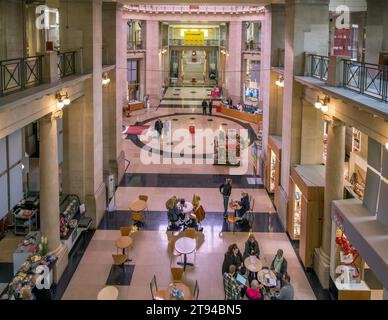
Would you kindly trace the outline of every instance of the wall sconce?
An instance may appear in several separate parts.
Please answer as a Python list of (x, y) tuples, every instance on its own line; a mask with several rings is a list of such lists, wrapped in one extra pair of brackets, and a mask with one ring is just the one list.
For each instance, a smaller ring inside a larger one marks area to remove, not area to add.
[(167, 49), (163, 49), (161, 52), (161, 54), (165, 54), (167, 51)]
[(102, 80), (102, 84), (103, 86), (107, 86), (110, 82), (111, 81), (107, 73), (104, 73), (103, 76)]
[(386, 150), (388, 150), (388, 142), (386, 142), (385, 145)]
[(315, 108), (320, 110), (325, 113), (329, 111), (329, 108), (330, 98), (327, 96), (326, 95), (322, 101), (318, 95), (317, 100), (315, 103)]
[(284, 77), (282, 76), (280, 77), (279, 78), (275, 83), (276, 85), (277, 86), (281, 88), (285, 87), (284, 86)]
[(55, 97), (57, 100), (57, 109), (62, 110), (64, 107), (65, 106), (69, 105), (71, 102), (68, 95), (68, 92), (67, 92), (63, 95), (59, 92), (57, 92), (55, 96)]

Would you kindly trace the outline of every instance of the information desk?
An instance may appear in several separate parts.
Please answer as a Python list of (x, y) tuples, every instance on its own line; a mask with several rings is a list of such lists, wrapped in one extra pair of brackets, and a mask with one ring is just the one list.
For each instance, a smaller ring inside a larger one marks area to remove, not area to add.
[(262, 114), (254, 114), (246, 112), (235, 110), (237, 109), (232, 109), (222, 103), (220, 103), (220, 112), (223, 114), (237, 119), (246, 121), (258, 124), (262, 121), (263, 117)]
[(348, 283), (341, 283), (337, 280), (336, 279), (335, 284), (338, 290), (338, 300), (370, 300), (371, 298), (371, 291), (367, 284), (363, 281), (357, 282), (359, 283), (354, 282)]
[(143, 102), (137, 101), (132, 102), (128, 103), (128, 110), (126, 110), (130, 112), (132, 111), (139, 110), (143, 108)]

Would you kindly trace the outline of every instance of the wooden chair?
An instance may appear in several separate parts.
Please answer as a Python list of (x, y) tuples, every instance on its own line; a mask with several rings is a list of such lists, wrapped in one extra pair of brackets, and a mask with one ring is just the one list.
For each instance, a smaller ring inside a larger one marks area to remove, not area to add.
[(144, 215), (140, 214), (142, 213), (136, 212), (132, 212), (131, 215), (132, 220), (134, 221), (134, 225), (138, 226), (142, 226), (144, 221)]
[(126, 262), (128, 258), (127, 255), (123, 254), (112, 254), (113, 262), (114, 265), (122, 265)]
[(127, 226), (129, 227), (120, 227), (120, 230), (121, 236), (129, 236), (131, 231), (131, 227)]
[(145, 209), (149, 215), (148, 202), (148, 197), (149, 199), (148, 195), (139, 195), (139, 199), (146, 202), (147, 205)]
[(195, 210), (194, 214), (196, 215), (197, 221), (201, 228), (201, 229), (198, 230), (201, 231), (202, 231), (202, 226), (201, 222), (205, 219), (206, 215), (206, 214), (202, 206), (203, 205), (199, 205), (199, 207)]
[(188, 228), (186, 229), (181, 232), (181, 236), (184, 237), (186, 237), (194, 239), (196, 238), (196, 230), (193, 228)]
[(199, 289), (198, 282), (196, 279), (195, 286), (193, 292), (193, 300), (198, 300), (199, 293)]
[(156, 275), (154, 275), (150, 283), (150, 287), (151, 295), (153, 300), (164, 300), (164, 290), (158, 290), (157, 282), (156, 279)]
[(180, 282), (182, 281), (182, 277), (184, 272), (183, 268), (179, 267), (171, 267), (171, 272), (173, 279), (174, 282)]

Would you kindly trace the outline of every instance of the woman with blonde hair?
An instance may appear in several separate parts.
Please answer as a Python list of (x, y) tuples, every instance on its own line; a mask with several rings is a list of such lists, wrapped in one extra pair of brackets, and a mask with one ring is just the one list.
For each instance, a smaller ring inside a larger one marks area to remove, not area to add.
[(260, 250), (258, 242), (255, 238), (254, 234), (250, 233), (247, 241), (245, 242), (244, 259), (247, 257), (252, 255), (258, 257), (256, 258), (260, 259)]

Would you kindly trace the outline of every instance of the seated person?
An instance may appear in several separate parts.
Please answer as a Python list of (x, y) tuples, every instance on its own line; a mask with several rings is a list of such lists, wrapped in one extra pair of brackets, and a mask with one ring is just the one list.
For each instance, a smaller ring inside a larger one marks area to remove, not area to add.
[(245, 274), (246, 270), (244, 266), (243, 265), (243, 258), (241, 253), (237, 245), (233, 244), (228, 247), (228, 251), (225, 254), (222, 268), (222, 272), (223, 274), (227, 272), (228, 272), (230, 266), (232, 265), (236, 266), (236, 270), (240, 272), (241, 274)]
[(276, 275), (278, 280), (282, 280), (283, 276), (287, 273), (287, 261), (284, 257), (282, 248), (277, 251), (277, 253), (271, 264), (271, 269)]
[(237, 111), (238, 109), (241, 113), (243, 111), (243, 107), (239, 102), (236, 107), (237, 107)]
[(249, 196), (247, 193), (243, 192), (241, 193), (242, 197), (241, 200), (238, 202), (241, 207), (241, 209), (236, 211), (236, 213), (238, 217), (238, 221), (241, 222), (244, 218), (245, 213), (250, 209), (250, 205)]
[(290, 282), (290, 277), (287, 273), (283, 275), (282, 282), (283, 284), (278, 295), (274, 297), (271, 298), (271, 300), (294, 300), (294, 289)]
[(174, 196), (173, 197), (169, 199), (166, 203), (167, 214), (168, 220), (171, 224), (171, 229), (179, 229), (182, 222), (181, 220), (184, 219), (184, 215), (182, 211), (177, 208), (178, 199)]
[(202, 231), (203, 229), (204, 228), (199, 228), (197, 221), (196, 215), (192, 213), (190, 216), (188, 221), (184, 223), (184, 229), (189, 228), (193, 228), (197, 231)]
[(251, 285), (251, 287), (246, 289), (246, 296), (248, 300), (264, 300), (264, 288), (262, 284), (258, 284), (260, 283), (256, 280), (252, 280)]
[(259, 260), (260, 256), (260, 250), (258, 242), (253, 234), (250, 234), (247, 241), (245, 242), (244, 259), (249, 256), (253, 255), (256, 256)]

